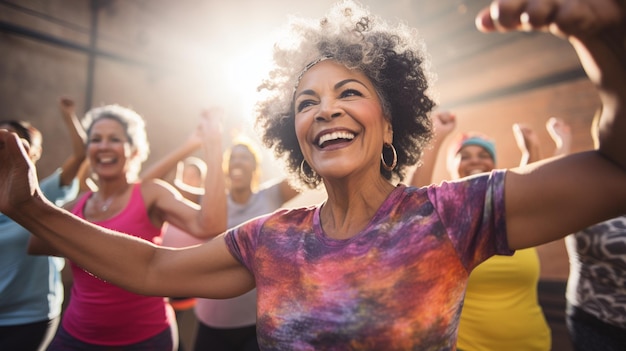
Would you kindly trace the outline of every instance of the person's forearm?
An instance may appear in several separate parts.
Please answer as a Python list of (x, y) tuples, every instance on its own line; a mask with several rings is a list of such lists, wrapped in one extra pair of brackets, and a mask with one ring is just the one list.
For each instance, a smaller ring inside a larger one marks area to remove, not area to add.
[(554, 156), (560, 156), (567, 155), (571, 153), (571, 141), (569, 140), (563, 140), (563, 142), (556, 147), (554, 152)]
[(623, 38), (610, 40), (606, 35), (602, 39), (583, 43), (577, 40), (573, 40), (573, 44), (590, 79), (597, 86), (602, 103), (602, 115), (599, 127), (599, 151), (606, 157), (626, 171), (626, 139), (623, 135), (626, 135), (626, 45)]
[(74, 114), (63, 113), (64, 122), (69, 133), (73, 151), (71, 155), (66, 159), (61, 167), (62, 171), (61, 176), (61, 185), (66, 186), (70, 184), (77, 175), (83, 162), (86, 157), (86, 148), (85, 143), (86, 139), (86, 135), (76, 115)]
[(520, 166), (524, 166), (530, 163), (538, 161), (541, 159), (540, 150), (539, 145), (536, 145), (532, 144), (534, 145), (530, 145), (524, 150), (522, 150), (522, 156), (520, 162)]
[(142, 179), (148, 179), (163, 178), (170, 171), (175, 168), (177, 163), (189, 156), (198, 149), (200, 145), (191, 141), (187, 140), (182, 145), (160, 159), (152, 165), (141, 172), (140, 177)]
[(62, 256), (62, 254), (46, 241), (34, 235), (30, 235), (27, 251), (29, 255), (36, 255), (57, 256)]
[(39, 196), (8, 213), (10, 217), (29, 231), (51, 245), (56, 250), (95, 276), (133, 292), (146, 294), (144, 280), (150, 275), (146, 273), (156, 249), (153, 244), (141, 239), (109, 230), (87, 222), (61, 209)]
[(85, 146), (86, 138), (86, 134), (81, 125), (76, 114), (71, 114), (67, 115), (64, 115), (64, 118), (68, 132), (69, 132), (72, 143), (72, 147), (74, 155), (82, 155), (83, 159), (86, 153)]
[(203, 226), (209, 230), (206, 233), (208, 237), (213, 237), (223, 232), (227, 229), (227, 208), (226, 191), (225, 176), (222, 170), (222, 164), (221, 137), (216, 135), (209, 140), (206, 140), (203, 145), (204, 158), (207, 165), (207, 173), (205, 178), (204, 187), (205, 191), (201, 201), (201, 219), (204, 223)]

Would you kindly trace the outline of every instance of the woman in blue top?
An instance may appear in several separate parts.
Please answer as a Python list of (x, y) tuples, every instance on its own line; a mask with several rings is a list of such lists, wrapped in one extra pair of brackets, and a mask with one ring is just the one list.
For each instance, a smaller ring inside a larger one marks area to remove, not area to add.
[[(0, 261), (0, 350), (44, 350), (54, 335), (58, 325), (64, 295), (60, 272), (64, 265), (64, 259), (56, 257), (27, 255), (27, 250), (30, 233), (17, 223), (0, 213)], [(85, 151), (83, 139), (84, 133), (75, 114), (73, 100), (62, 98), (60, 104), (62, 117), (70, 135), (73, 148), (73, 152), (60, 168), (39, 183), (44, 196), (59, 206), (73, 199), (78, 191), (78, 183), (75, 178), (85, 155)], [(34, 164), (40, 158), (42, 151), (42, 137), (40, 131), (27, 122), (11, 120), (0, 121), (0, 129), (6, 129), (16, 133), (27, 147), (29, 157)]]

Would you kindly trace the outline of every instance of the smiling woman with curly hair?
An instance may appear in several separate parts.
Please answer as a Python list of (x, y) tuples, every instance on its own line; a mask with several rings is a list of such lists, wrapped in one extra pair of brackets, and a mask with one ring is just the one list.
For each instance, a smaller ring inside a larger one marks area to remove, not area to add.
[(260, 127), (265, 145), (274, 148), (276, 156), (285, 160), (289, 171), (304, 185), (313, 188), (322, 183), (318, 174), (303, 180), (300, 170), (303, 156), (294, 133), (295, 114), (293, 98), (296, 86), (306, 70), (321, 61), (331, 58), (349, 68), (360, 71), (371, 81), (382, 104), (385, 118), (391, 122), (393, 130), (393, 144), (397, 153), (397, 166), (390, 171), (381, 166), (381, 173), (389, 180), (394, 173), (401, 181), (405, 175), (406, 169), (418, 161), (423, 148), (431, 138), (431, 126), (428, 114), (435, 104), (427, 94), (429, 82), (433, 80), (428, 73), (428, 63), (423, 43), (415, 30), (401, 23), (392, 26), (370, 13), (364, 8), (348, 2), (337, 4), (328, 15), (320, 20), (312, 20), (293, 18), (287, 28), (288, 32), (284, 40), (274, 46), (274, 61), (275, 65), (259, 89), (270, 94), (257, 104), (257, 127)]

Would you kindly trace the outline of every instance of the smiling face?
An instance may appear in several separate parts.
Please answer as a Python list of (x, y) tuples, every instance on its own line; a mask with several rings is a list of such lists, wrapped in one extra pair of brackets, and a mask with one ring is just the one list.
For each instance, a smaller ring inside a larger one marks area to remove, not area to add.
[(459, 177), (465, 177), (470, 175), (492, 171), (495, 167), (495, 163), (490, 153), (483, 147), (476, 145), (467, 145), (459, 150), (455, 157), (456, 169)]
[(302, 76), (295, 94), (294, 104), (295, 112), (295, 128), (300, 147), (307, 162), (319, 175), (326, 179), (340, 179), (350, 176), (355, 176), (359, 179), (373, 179), (382, 177), (380, 173), (380, 157), (383, 143), (391, 143), (393, 138), (391, 125), (384, 116), (378, 94), (369, 79), (362, 73), (348, 69), (334, 60), (326, 60), (315, 65)]
[(252, 188), (252, 184), (254, 179), (257, 167), (257, 162), (253, 153), (244, 145), (234, 145), (231, 149), (228, 164), (228, 175), (230, 182), (230, 186), (231, 190), (238, 190), (240, 189), (247, 190)]
[(116, 177), (122, 174), (126, 174), (129, 168), (129, 164), (134, 153), (123, 126), (119, 122), (114, 119), (108, 118), (101, 118), (93, 123), (88, 137), (87, 152), (93, 172), (101, 179)]

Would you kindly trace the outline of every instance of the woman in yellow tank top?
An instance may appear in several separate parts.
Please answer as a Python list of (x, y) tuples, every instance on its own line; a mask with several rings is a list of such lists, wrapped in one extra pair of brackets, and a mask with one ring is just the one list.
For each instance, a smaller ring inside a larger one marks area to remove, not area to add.
[[(493, 256), (473, 270), (469, 279), (460, 320), (457, 348), (463, 351), (494, 351), (498, 350), (517, 351), (546, 351), (551, 349), (551, 332), (538, 302), (537, 291), (540, 270), (539, 259), (535, 248), (517, 250), (513, 256)], [(467, 133), (451, 144), (448, 160), (448, 169), (454, 179), (494, 170), (496, 162), (495, 143), (480, 133)], [(432, 173), (438, 152), (447, 136), (456, 128), (456, 116), (448, 112), (435, 112), (432, 117), (435, 134), (434, 147), (426, 151), (422, 159), (424, 164), (415, 172), (411, 184), (417, 186), (423, 186), (431, 183)], [(514, 125), (514, 133), (519, 147), (522, 152), (521, 165), (538, 160), (538, 140), (533, 131), (523, 126)]]

